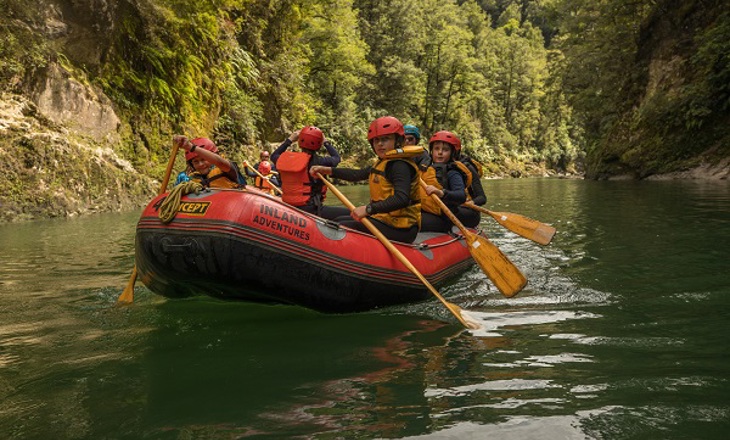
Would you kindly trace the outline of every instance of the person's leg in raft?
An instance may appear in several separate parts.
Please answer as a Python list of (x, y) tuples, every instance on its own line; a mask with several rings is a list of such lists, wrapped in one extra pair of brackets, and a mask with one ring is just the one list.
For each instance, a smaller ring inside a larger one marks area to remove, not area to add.
[[(395, 228), (371, 217), (368, 217), (374, 226), (387, 238), (392, 241), (396, 241), (406, 243), (412, 243), (415, 239), (418, 233), (418, 227), (415, 225), (409, 228)], [(350, 217), (339, 217), (335, 219), (341, 226), (345, 226), (360, 231), (370, 233), (366, 226), (361, 222), (355, 220)]]
[(444, 216), (438, 216), (429, 212), (421, 212), (421, 232), (447, 232), (451, 230), (452, 225), (448, 218)]
[(349, 215), (350, 211), (345, 207), (331, 206), (322, 206), (319, 216), (326, 219), (333, 220), (337, 219), (339, 217), (343, 217), (345, 216), (351, 219)]
[(457, 218), (461, 221), (463, 225), (469, 228), (475, 228), (479, 225), (481, 218), (481, 214), (477, 211), (460, 205), (456, 214)]

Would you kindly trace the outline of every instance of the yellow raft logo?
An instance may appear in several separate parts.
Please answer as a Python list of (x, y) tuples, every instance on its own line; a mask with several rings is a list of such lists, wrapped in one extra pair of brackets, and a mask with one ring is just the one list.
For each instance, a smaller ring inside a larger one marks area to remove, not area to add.
[(178, 212), (184, 213), (188, 215), (199, 216), (204, 216), (206, 213), (211, 202), (191, 202), (187, 201), (185, 202), (181, 202)]

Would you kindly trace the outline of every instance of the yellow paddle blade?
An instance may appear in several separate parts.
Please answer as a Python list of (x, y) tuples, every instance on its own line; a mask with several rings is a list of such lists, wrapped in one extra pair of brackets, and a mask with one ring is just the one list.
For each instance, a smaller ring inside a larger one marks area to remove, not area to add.
[(134, 286), (136, 281), (137, 275), (137, 270), (135, 265), (129, 280), (122, 294), (117, 298), (117, 304), (131, 304), (134, 300)]
[(557, 230), (553, 227), (533, 219), (517, 214), (505, 212), (496, 212), (484, 210), (500, 224), (511, 231), (523, 237), (531, 240), (542, 245), (549, 244)]
[(468, 232), (465, 236), (471, 255), (483, 271), (490, 279), (501, 293), (507, 297), (511, 297), (515, 295), (523, 289), (527, 283), (527, 279), (515, 265), (501, 251), (497, 246), (484, 237), (472, 233)]

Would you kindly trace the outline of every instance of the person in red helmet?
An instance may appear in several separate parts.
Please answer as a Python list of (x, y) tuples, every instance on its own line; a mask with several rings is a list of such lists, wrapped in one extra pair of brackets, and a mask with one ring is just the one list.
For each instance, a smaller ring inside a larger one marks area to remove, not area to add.
[[(281, 185), (283, 201), (307, 212), (321, 216), (331, 216), (340, 215), (339, 210), (335, 213), (330, 212), (331, 207), (323, 206), (327, 188), (322, 182), (311, 177), (308, 172), (311, 166), (317, 165), (336, 167), (341, 159), (338, 153), (319, 128), (312, 126), (307, 126), (299, 130), (295, 131), (272, 153), (271, 158), (278, 172)], [(294, 142), (298, 142), (300, 152), (287, 151)], [(320, 156), (316, 153), (324, 146), (329, 156)]]
[(454, 133), (447, 131), (438, 131), (429, 139), (429, 147), (432, 163), (422, 174), (422, 178), (427, 185), (421, 189), (422, 207), (422, 232), (448, 232), (452, 227), (452, 223), (442, 211), (440, 205), (430, 197), (434, 194), (442, 200), (448, 209), (452, 211), (467, 227), (475, 227), (479, 222), (479, 216), (478, 212), (459, 206), (467, 200), (467, 188), (471, 186), (473, 178), (471, 171), (462, 163), (458, 159), (461, 149), (461, 141)]
[(239, 171), (235, 162), (229, 161), (218, 154), (218, 149), (214, 143), (208, 138), (196, 138), (189, 141), (186, 136), (178, 135), (174, 135), (173, 142), (186, 151), (185, 157), (187, 164), (194, 170), (189, 175), (190, 180), (197, 181), (206, 187), (217, 188), (238, 188), (245, 187), (245, 182)]
[[(276, 176), (276, 172), (273, 171), (271, 162), (267, 161), (263, 161), (259, 163), (259, 164), (257, 169), (261, 176), (257, 174), (254, 180), (254, 186), (259, 189), (272, 195), (277, 195), (273, 186), (275, 183), (274, 179)], [(264, 178), (260, 177), (264, 175)]]
[(258, 170), (261, 163), (265, 161), (270, 163), (273, 174), (271, 182), (277, 186), (281, 186), (278, 176), (277, 170), (275, 165), (271, 160), (270, 153), (266, 150), (262, 150), (260, 153), (259, 161), (253, 165), (253, 169), (246, 167), (244, 169), (246, 176), (254, 179), (258, 176), (253, 170)]
[(368, 132), (368, 140), (377, 157), (373, 165), (362, 169), (331, 168), (326, 166), (313, 166), (310, 170), (310, 174), (315, 177), (317, 173), (348, 181), (368, 180), (369, 184), (371, 202), (366, 205), (358, 206), (350, 215), (335, 218), (341, 225), (365, 232), (370, 232), (359, 220), (366, 216), (388, 239), (412, 244), (419, 230), (421, 218), (419, 187), (419, 170), (413, 159), (421, 155), (425, 149), (418, 147), (411, 147), (407, 150), (403, 150), (405, 136), (403, 124), (396, 117), (386, 116), (374, 120), (370, 125)]

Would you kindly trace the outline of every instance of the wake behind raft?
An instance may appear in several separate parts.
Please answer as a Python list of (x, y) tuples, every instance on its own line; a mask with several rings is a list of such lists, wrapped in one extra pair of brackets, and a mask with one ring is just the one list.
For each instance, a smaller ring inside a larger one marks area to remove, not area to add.
[[(144, 209), (136, 229), (136, 263), (140, 279), (154, 293), (170, 298), (182, 298), (201, 294), (222, 299), (264, 303), (297, 305), (328, 313), (360, 312), (382, 307), (423, 301), (434, 298), (424, 284), (405, 267), (373, 236), (344, 227), (294, 208), (267, 194), (249, 188), (245, 190), (208, 190), (182, 197), (177, 216), (165, 225), (158, 217), (158, 210), (166, 194), (154, 198)], [(393, 243), (431, 284), (437, 287), (467, 270), (474, 262), (462, 236), (443, 233), (420, 233), (413, 244)]]

